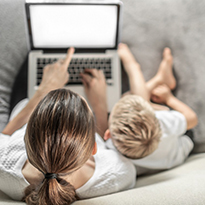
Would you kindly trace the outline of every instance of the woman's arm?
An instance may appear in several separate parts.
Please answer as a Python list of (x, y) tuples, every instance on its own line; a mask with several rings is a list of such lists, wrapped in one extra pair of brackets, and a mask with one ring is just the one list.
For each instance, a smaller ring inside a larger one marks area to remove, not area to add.
[(30, 100), (23, 110), (12, 120), (10, 121), (4, 129), (2, 133), (7, 135), (11, 135), (17, 130), (27, 123), (30, 117), (30, 116), (37, 105), (40, 101), (46, 94), (52, 90), (54, 90), (63, 87), (67, 82), (69, 78), (68, 70), (67, 70), (73, 54), (74, 52), (74, 48), (70, 48), (67, 53), (65, 60), (60, 60), (53, 64), (46, 65), (43, 71), (43, 76), (42, 81), (33, 97)]
[(84, 85), (86, 95), (95, 115), (96, 119), (96, 130), (99, 135), (103, 138), (104, 134), (108, 127), (108, 113), (107, 102), (106, 87), (106, 83), (104, 75), (102, 71), (94, 69), (85, 69), (85, 73), (81, 73), (82, 78), (82, 81)]

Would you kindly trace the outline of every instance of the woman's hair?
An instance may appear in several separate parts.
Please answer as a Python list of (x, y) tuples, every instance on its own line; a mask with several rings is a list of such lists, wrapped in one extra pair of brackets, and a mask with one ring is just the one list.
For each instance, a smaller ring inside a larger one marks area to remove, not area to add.
[(45, 174), (52, 173), (57, 174), (57, 178), (44, 179), (40, 185), (31, 185), (26, 188), (24, 200), (29, 205), (66, 205), (71, 203), (78, 198), (76, 194), (75, 188), (61, 177), (72, 173), (80, 168), (88, 160), (92, 153), (95, 142), (95, 124), (93, 115), (85, 100), (78, 95), (66, 89), (60, 89), (51, 92), (39, 103), (29, 120), (25, 137), (25, 143), (29, 162), (36, 168)]
[(161, 130), (159, 122), (155, 115), (154, 111), (149, 103), (139, 96), (133, 95), (127, 95), (119, 100), (114, 107), (111, 114), (109, 123), (109, 127), (113, 143), (118, 150), (124, 155), (129, 158), (134, 159), (139, 159), (144, 157), (150, 154), (157, 149), (158, 145), (161, 135)]

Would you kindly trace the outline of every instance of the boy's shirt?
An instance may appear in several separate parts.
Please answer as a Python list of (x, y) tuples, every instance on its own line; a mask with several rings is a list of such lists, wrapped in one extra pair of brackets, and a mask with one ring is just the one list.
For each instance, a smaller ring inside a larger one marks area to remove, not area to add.
[[(142, 174), (151, 173), (160, 170), (169, 169), (178, 165), (182, 164), (192, 150), (194, 145), (192, 141), (189, 137), (183, 134), (186, 132), (187, 124), (185, 117), (180, 113), (176, 111), (155, 111), (156, 116), (160, 123), (160, 126), (162, 130), (162, 136), (157, 149), (151, 154), (141, 159), (134, 160), (130, 159), (134, 164), (136, 166), (138, 175)], [(113, 144), (110, 138), (106, 143), (107, 147), (111, 149), (116, 149)]]

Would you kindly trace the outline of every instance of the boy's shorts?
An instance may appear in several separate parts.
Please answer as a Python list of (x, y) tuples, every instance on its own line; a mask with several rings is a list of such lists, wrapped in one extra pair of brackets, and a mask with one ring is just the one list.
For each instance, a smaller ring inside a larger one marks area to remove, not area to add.
[(191, 139), (194, 144), (195, 144), (194, 141), (194, 134), (193, 129), (189, 129), (191, 130), (187, 130), (185, 134), (187, 136)]

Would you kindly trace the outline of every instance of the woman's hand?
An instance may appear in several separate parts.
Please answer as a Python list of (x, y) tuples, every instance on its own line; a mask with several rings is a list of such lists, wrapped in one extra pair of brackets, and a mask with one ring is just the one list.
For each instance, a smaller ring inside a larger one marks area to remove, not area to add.
[(68, 67), (70, 63), (72, 56), (74, 52), (74, 48), (70, 48), (67, 53), (65, 60), (60, 60), (53, 64), (52, 64), (45, 66), (43, 73), (43, 77), (42, 81), (33, 97), (30, 99), (28, 103), (14, 119), (10, 121), (4, 129), (2, 133), (7, 135), (11, 135), (12, 134), (21, 127), (28, 122), (30, 116), (35, 108), (39, 102), (46, 94), (52, 90), (57, 89), (63, 87), (68, 80), (69, 76), (68, 71)]
[(95, 114), (96, 120), (96, 130), (101, 137), (103, 138), (104, 134), (108, 127), (108, 123), (107, 118), (108, 120), (107, 111), (108, 113), (107, 106), (106, 83), (104, 75), (102, 71), (101, 70), (91, 69), (85, 69), (85, 73), (81, 74), (83, 85), (84, 83), (85, 92), (89, 102)]
[(39, 90), (41, 90), (48, 93), (49, 91), (61, 88), (68, 82), (69, 78), (68, 67), (72, 58), (72, 56), (74, 52), (74, 48), (70, 48), (67, 53), (67, 55), (65, 59), (61, 59), (56, 62), (52, 64), (49, 64), (45, 66), (43, 72), (43, 76), (41, 84), (39, 86)]
[(81, 74), (82, 80), (84, 87), (86, 95), (90, 104), (94, 111), (99, 107), (97, 106), (103, 106), (107, 108), (107, 100), (106, 89), (107, 87), (104, 75), (102, 71), (101, 70), (93, 69), (85, 69), (84, 71), (86, 72), (82, 73)]

